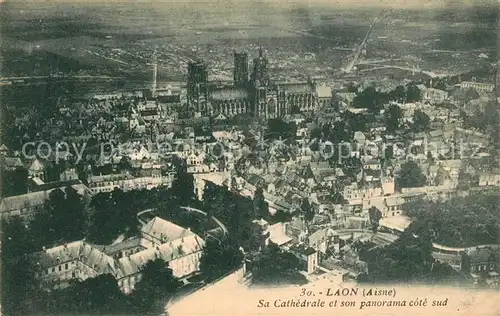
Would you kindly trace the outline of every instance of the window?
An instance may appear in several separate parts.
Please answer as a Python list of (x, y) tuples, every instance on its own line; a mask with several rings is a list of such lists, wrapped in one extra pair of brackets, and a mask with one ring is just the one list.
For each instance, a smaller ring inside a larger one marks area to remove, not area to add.
[(66, 263), (65, 266), (65, 270), (69, 269), (68, 268), (68, 263)]
[(52, 268), (52, 272), (55, 272), (55, 268), (56, 267)]
[(59, 266), (58, 269), (60, 272), (62, 270), (62, 266)]
[(72, 273), (72, 278), (75, 278), (76, 276), (76, 274), (74, 270)]

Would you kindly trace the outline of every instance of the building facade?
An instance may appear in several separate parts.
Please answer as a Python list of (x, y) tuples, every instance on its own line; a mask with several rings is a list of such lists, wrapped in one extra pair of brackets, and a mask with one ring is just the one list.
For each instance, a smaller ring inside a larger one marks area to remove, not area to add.
[(175, 277), (180, 278), (191, 275), (199, 270), (199, 264), (205, 241), (189, 230), (157, 217), (156, 217), (143, 227), (140, 236), (115, 244), (107, 246), (95, 245), (82, 241), (78, 241), (43, 250), (31, 256), (37, 268), (34, 276), (39, 280), (42, 288), (47, 289), (63, 288), (71, 285), (73, 281), (82, 281), (105, 274), (110, 274), (115, 277), (121, 290), (126, 294), (131, 293), (142, 277), (141, 268), (151, 260), (160, 259), (169, 264)]
[(248, 83), (249, 77), (249, 70), (248, 53), (244, 52), (234, 52), (234, 71), (233, 76), (234, 84), (235, 86), (239, 86), (246, 87)]
[(204, 116), (215, 116), (222, 114), (227, 117), (231, 117), (241, 114), (250, 114), (267, 119), (278, 118), (294, 113), (314, 110), (319, 103), (318, 94), (321, 94), (321, 104), (330, 104), (331, 94), (326, 93), (322, 90), (316, 88), (316, 84), (311, 81), (290, 83), (286, 82), (273, 82), (270, 78), (268, 68), (268, 61), (260, 48), (258, 57), (254, 58), (252, 73), (248, 77), (248, 53), (234, 53), (234, 84), (219, 86), (208, 84), (206, 67), (198, 64), (190, 64), (188, 71), (188, 99), (191, 107)]

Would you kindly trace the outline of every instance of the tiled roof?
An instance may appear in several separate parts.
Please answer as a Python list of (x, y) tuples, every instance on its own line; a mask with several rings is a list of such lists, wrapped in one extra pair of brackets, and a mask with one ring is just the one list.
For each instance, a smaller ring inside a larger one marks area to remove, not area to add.
[(285, 83), (279, 85), (279, 88), (289, 93), (309, 93), (313, 92), (312, 86), (307, 83)]
[(34, 192), (16, 196), (7, 197), (2, 200), (0, 204), (0, 213), (8, 212), (25, 208), (29, 208), (43, 205), (48, 198), (49, 192), (43, 191), (38, 192)]
[(123, 258), (119, 259), (117, 263), (117, 279), (119, 279), (139, 272), (143, 265), (149, 261), (158, 258), (164, 260), (166, 263), (176, 259), (202, 250), (204, 246), (204, 241), (198, 236), (192, 233), (191, 235), (168, 242), (156, 247), (145, 250)]
[(248, 98), (248, 93), (245, 89), (237, 88), (221, 88), (223, 89), (219, 89), (212, 92), (211, 97), (214, 100), (229, 100), (244, 99)]
[(165, 242), (167, 242), (192, 235), (195, 235), (190, 230), (179, 226), (163, 219), (159, 217), (155, 217), (145, 226), (141, 230), (141, 232), (154, 237)]

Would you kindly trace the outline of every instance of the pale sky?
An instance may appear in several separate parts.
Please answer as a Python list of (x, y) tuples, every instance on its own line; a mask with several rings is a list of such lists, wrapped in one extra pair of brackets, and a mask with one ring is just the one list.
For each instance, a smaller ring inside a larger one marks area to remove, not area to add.
[[(454, 6), (468, 6), (485, 4), (494, 5), (500, 5), (500, 0), (20, 0), (24, 2), (39, 3), (58, 3), (73, 4), (77, 5), (78, 3), (87, 4), (96, 4), (125, 3), (135, 4), (148, 3), (176, 3), (183, 4), (192, 2), (212, 4), (214, 3), (232, 5), (240, 3), (261, 3), (269, 5), (283, 5), (287, 6), (291, 4), (301, 4), (305, 6), (317, 4), (334, 6), (357, 7), (375, 7), (424, 8), (436, 8)], [(8, 0), (5, 2), (18, 1), (16, 0)]]

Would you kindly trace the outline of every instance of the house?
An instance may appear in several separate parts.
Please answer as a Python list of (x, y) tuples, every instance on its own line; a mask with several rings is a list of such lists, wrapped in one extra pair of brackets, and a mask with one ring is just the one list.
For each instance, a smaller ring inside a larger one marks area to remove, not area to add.
[(377, 159), (369, 159), (371, 158), (367, 159), (363, 162), (363, 169), (366, 170), (380, 170), (381, 168), (381, 164), (379, 160)]
[(44, 180), (45, 177), (46, 163), (42, 162), (40, 159), (36, 158), (29, 163), (28, 164), (28, 176), (31, 177), (37, 177), (43, 180)]
[(90, 191), (94, 194), (102, 192), (111, 192), (115, 189), (119, 189), (126, 191), (137, 189), (151, 189), (163, 185), (169, 185), (171, 181), (170, 177), (163, 178), (160, 173), (152, 173), (151, 176), (135, 177), (128, 173), (122, 173), (118, 174), (112, 174), (108, 175), (92, 176), (88, 179)]
[[(32, 192), (25, 194), (3, 198), (0, 203), (0, 218), (9, 218), (15, 216), (20, 216), (23, 220), (28, 220), (32, 219), (36, 212), (41, 211), (44, 207), (46, 202), (49, 198), (50, 193), (54, 190), (58, 189), (65, 190), (65, 187), (56, 188), (52, 187), (47, 190), (43, 191)], [(89, 190), (84, 184), (75, 184), (70, 186), (79, 193), (77, 194), (83, 195), (87, 194)]]
[(72, 243), (66, 244), (43, 250), (32, 255), (32, 259), (35, 263), (36, 269), (35, 276), (39, 281), (42, 288), (49, 289), (54, 289), (63, 288), (69, 286), (73, 280), (83, 281), (89, 278), (93, 278), (103, 274), (111, 273), (115, 273), (115, 265), (112, 258), (108, 256), (97, 247), (82, 241), (77, 241)]
[(427, 88), (422, 90), (421, 91), (421, 97), (422, 101), (426, 102), (430, 102), (431, 104), (436, 103), (441, 103), (448, 99), (448, 92), (442, 90), (431, 88)]
[(286, 235), (286, 231), (285, 224), (280, 222), (275, 224), (268, 226), (267, 230), (269, 233), (269, 241), (274, 244), (281, 247), (282, 246), (289, 244), (292, 239), (292, 238)]
[(159, 217), (155, 217), (146, 224), (141, 230), (141, 237), (146, 240), (150, 242), (154, 246), (158, 245), (191, 235), (191, 232), (189, 228), (184, 228), (174, 224)]
[(205, 242), (200, 237), (193, 233), (188, 236), (174, 240), (133, 254), (129, 256), (118, 259), (116, 263), (116, 273), (115, 277), (121, 290), (127, 295), (134, 290), (136, 284), (142, 279), (141, 269), (148, 261), (160, 259), (168, 263), (173, 272), (173, 276), (179, 278), (185, 277), (193, 274), (199, 270), (200, 260)]
[(322, 228), (307, 236), (307, 244), (318, 252), (320, 257), (326, 256), (326, 254), (333, 242), (334, 231), (330, 228)]
[(20, 158), (18, 157), (3, 157), (3, 155), (0, 159), (2, 166), (5, 170), (8, 170), (13, 171), (13, 170), (25, 168), (25, 167)]
[(500, 265), (500, 246), (496, 245), (488, 246), (474, 247), (469, 249), (465, 254), (465, 264), (468, 268), (468, 272), (474, 275), (483, 274), (481, 273), (488, 274), (494, 272), (498, 272)]
[(464, 81), (460, 83), (460, 88), (464, 89), (467, 88), (472, 88), (476, 90), (476, 91), (493, 92), (495, 86), (492, 84), (485, 83), (475, 82)]
[[(231, 188), (231, 184), (232, 178), (231, 173), (227, 172), (203, 172), (199, 173), (193, 173), (194, 181), (194, 186), (195, 194), (199, 200), (203, 200), (204, 191), (207, 182), (220, 186), (226, 186), (228, 189)], [(251, 193), (252, 197), (255, 189), (250, 188)], [(245, 181), (245, 189), (247, 184)]]
[(297, 257), (301, 262), (300, 269), (308, 274), (311, 274), (315, 272), (319, 266), (318, 253), (315, 249), (304, 244), (297, 244), (292, 246), (287, 249), (289, 251)]
[(498, 171), (496, 173), (484, 172), (480, 174), (479, 179), (479, 186), (500, 186), (500, 172), (499, 174)]
[(326, 107), (331, 105), (332, 103), (332, 88), (328, 86), (322, 85), (324, 86), (320, 86), (316, 87), (316, 91), (317, 101), (319, 107)]
[(59, 176), (60, 181), (65, 181), (74, 180), (78, 179), (78, 175), (75, 168), (70, 168), (61, 172)]

